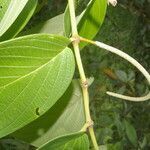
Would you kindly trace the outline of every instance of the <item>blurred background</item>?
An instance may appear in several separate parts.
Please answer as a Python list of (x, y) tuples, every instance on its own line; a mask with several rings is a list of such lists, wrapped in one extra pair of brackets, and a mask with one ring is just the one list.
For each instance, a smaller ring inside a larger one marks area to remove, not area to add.
[[(96, 47), (89, 45), (84, 48), (81, 52), (84, 66), (87, 77), (93, 77), (94, 81), (90, 88), (90, 105), (93, 121), (94, 119), (95, 124), (94, 126), (99, 145), (107, 145), (108, 149), (113, 150), (150, 150), (150, 101), (135, 103), (113, 98), (106, 95), (107, 90), (132, 96), (140, 96), (145, 94), (149, 89), (147, 82), (140, 72), (126, 61), (113, 54), (101, 49), (101, 50)], [(108, 6), (106, 17), (104, 23), (101, 28), (95, 39), (118, 48), (132, 56), (137, 60), (150, 72), (150, 4), (150, 0), (118, 0), (118, 4), (116, 7)], [(67, 2), (66, 0), (39, 0), (39, 7), (35, 16), (30, 21), (24, 30), (34, 27), (38, 23), (49, 19), (59, 14), (64, 12)], [(77, 14), (81, 12), (86, 6), (89, 0), (77, 0)], [(1, 139), (0, 150), (5, 144)], [(75, 78), (79, 77), (78, 73), (76, 70)], [(33, 149), (30, 146), (25, 149)]]

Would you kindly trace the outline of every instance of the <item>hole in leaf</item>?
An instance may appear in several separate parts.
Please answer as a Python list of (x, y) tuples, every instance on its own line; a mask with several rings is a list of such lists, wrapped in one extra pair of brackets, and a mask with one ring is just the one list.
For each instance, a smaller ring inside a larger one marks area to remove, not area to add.
[(40, 116), (39, 109), (39, 107), (35, 109), (37, 110), (35, 111), (37, 116)]

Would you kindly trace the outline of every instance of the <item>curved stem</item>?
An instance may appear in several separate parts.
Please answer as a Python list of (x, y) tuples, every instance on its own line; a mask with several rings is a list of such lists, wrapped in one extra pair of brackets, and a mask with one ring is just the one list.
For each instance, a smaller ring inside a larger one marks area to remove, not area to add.
[[(95, 41), (93, 41), (80, 37), (80, 40), (86, 42), (93, 44), (99, 47), (109, 51), (116, 54), (125, 59), (128, 61), (138, 69), (146, 78), (149, 84), (150, 84), (150, 76), (149, 74), (144, 67), (140, 64), (133, 58), (127, 54), (122, 51), (118, 49), (108, 45), (101, 42)], [(150, 91), (146, 96), (138, 97), (132, 97), (119, 94), (111, 92), (108, 91), (107, 94), (115, 97), (131, 101), (139, 102), (140, 101), (145, 101), (150, 99)]]
[[(88, 88), (88, 84), (85, 74), (81, 58), (80, 54), (79, 45), (80, 40), (79, 39), (77, 28), (75, 13), (74, 0), (68, 0), (70, 15), (71, 20), (72, 36), (72, 42), (74, 50), (76, 61), (78, 68), (80, 76), (81, 81), (81, 85), (83, 94), (84, 108), (85, 112), (86, 122), (88, 124), (90, 124), (91, 121), (92, 123), (91, 119), (89, 105), (89, 97)], [(95, 137), (94, 130), (92, 125), (88, 126), (87, 128), (91, 137), (92, 142), (95, 149), (96, 150), (98, 150), (98, 145)]]

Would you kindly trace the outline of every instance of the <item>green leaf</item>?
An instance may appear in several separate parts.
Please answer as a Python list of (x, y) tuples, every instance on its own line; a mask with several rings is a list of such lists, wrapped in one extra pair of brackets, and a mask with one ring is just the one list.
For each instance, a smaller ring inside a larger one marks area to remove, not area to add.
[(23, 31), (23, 32), (19, 34), (21, 35), (26, 35), (38, 33), (43, 33), (56, 34), (63, 35), (63, 27), (64, 29), (63, 24), (63, 22), (64, 14), (61, 14), (57, 16), (44, 22), (40, 23), (36, 26), (32, 28), (27, 30), (28, 31)]
[[(95, 37), (99, 30), (104, 20), (105, 15), (107, 6), (107, 0), (92, 0), (88, 6), (87, 6), (86, 10), (83, 15), (78, 25), (78, 31), (80, 36), (82, 37), (82, 36), (88, 39), (93, 39)], [(81, 43), (80, 46), (82, 48), (87, 44), (85, 43)]]
[[(89, 39), (93, 39), (99, 30), (104, 20), (105, 15), (107, 6), (107, 0), (91, 0), (88, 5), (87, 7), (79, 17), (78, 15), (78, 29), (79, 35)], [(64, 22), (65, 32), (66, 36), (69, 36), (71, 32), (70, 18), (68, 17), (70, 16), (68, 8), (67, 10), (66, 8)], [(87, 43), (82, 43), (81, 45), (80, 43), (80, 48), (83, 48), (86, 44)]]
[(124, 125), (121, 120), (120, 117), (120, 115), (118, 113), (114, 113), (114, 121), (116, 128), (117, 126), (117, 130), (118, 132), (120, 137), (124, 135)]
[[(99, 150), (108, 150), (107, 147), (107, 145), (99, 145), (98, 148), (99, 146)], [(89, 149), (92, 150), (96, 150), (93, 148)]]
[(47, 143), (38, 149), (41, 150), (51, 150), (49, 149), (54, 150), (87, 150), (89, 149), (89, 145), (88, 136), (86, 134), (82, 133), (79, 132), (79, 133), (74, 134), (61, 137), (58, 138)]
[(40, 0), (42, 1), (38, 1), (38, 4), (36, 9), (34, 13), (35, 14), (39, 13), (42, 8), (46, 5), (48, 4), (48, 0)]
[[(103, 145), (99, 145), (99, 150), (123, 150), (123, 144), (120, 142), (118, 142), (116, 143)], [(95, 149), (90, 149), (93, 150)]]
[(26, 5), (22, 11), (7, 30), (0, 38), (0, 42), (1, 41), (7, 40), (17, 35), (24, 27), (32, 16), (34, 12), (37, 5), (37, 0), (29, 0), (29, 1)]
[(11, 0), (10, 2), (7, 10), (0, 23), (0, 37), (3, 35), (14, 22), (17, 18), (21, 12), (24, 8), (28, 1), (29, 0)]
[(0, 138), (22, 127), (27, 124), (36, 119), (50, 109), (63, 94), (71, 82), (75, 67), (74, 62), (74, 57), (72, 51), (66, 47), (70, 42), (67, 38), (51, 35), (39, 34), (41, 35), (36, 35), (28, 36), (4, 42), (0, 43), (0, 117)]
[(83, 108), (82, 93), (79, 81), (77, 80), (73, 80), (71, 84), (63, 96), (49, 111), (39, 118), (30, 124), (12, 134), (12, 136), (32, 144), (37, 147), (38, 147), (51, 140), (61, 136), (77, 132), (82, 128), (85, 122), (84, 107)]
[(107, 150), (123, 150), (123, 143), (121, 142), (116, 142), (118, 143), (108, 144), (107, 145)]
[[(100, 145), (99, 148), (99, 150), (108, 150), (107, 147), (107, 145)], [(93, 148), (93, 150), (94, 150), (94, 149)]]
[(141, 143), (140, 141), (139, 144), (142, 150), (143, 149), (144, 149), (148, 143), (146, 136), (145, 135), (143, 139)]
[(64, 13), (64, 35), (68, 37), (70, 37), (71, 33), (71, 22), (69, 9), (68, 4)]
[(0, 0), (0, 21), (1, 21), (8, 7), (11, 0)]
[(125, 127), (126, 133), (127, 136), (130, 142), (136, 147), (137, 145), (137, 136), (135, 128), (131, 125), (133, 124), (131, 124), (126, 120), (124, 120)]

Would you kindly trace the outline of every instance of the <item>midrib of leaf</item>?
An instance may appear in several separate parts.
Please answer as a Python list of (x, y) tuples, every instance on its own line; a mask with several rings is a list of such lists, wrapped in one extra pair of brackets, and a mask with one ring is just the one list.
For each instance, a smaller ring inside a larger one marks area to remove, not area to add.
[(21, 77), (19, 76), (3, 76), (5, 77), (0, 77), (0, 78), (4, 79), (2, 78), (12, 78)]
[[(43, 82), (42, 83), (42, 84), (37, 91), (36, 96), (35, 94), (35, 98), (30, 102), (32, 103), (28, 104), (24, 110), (25, 111), (22, 111), (18, 117), (11, 123), (5, 127), (1, 129), (3, 130), (8, 128), (16, 121), (21, 117), (22, 117), (22, 114), (31, 106), (34, 101), (34, 99), (36, 99), (37, 96), (39, 92), (45, 83), (46, 80), (51, 70), (48, 70), (47, 74)], [(33, 76), (30, 81), (29, 83), (28, 81), (28, 83), (18, 95), (19, 96), (16, 96), (12, 103), (2, 112), (0, 112), (0, 115), (3, 115), (11, 106), (20, 95), (29, 87), (36, 75), (35, 73), (34, 75), (35, 71), (37, 71), (41, 69), (41, 68), (47, 65), (49, 65), (47, 64), (51, 62), (49, 62), (45, 64), (36, 70), (32, 72), (30, 72), (32, 73), (28, 75), (34, 74), (33, 75)], [(57, 74), (56, 81), (59, 74), (58, 72)], [(60, 62), (59, 65), (59, 69), (61, 65), (61, 64)], [(56, 83), (54, 81), (54, 84), (52, 86)], [(17, 79), (20, 80), (22, 79)], [(63, 61), (63, 58), (62, 59)]]
[[(25, 42), (29, 39), (28, 38), (33, 36), (34, 35), (30, 35), (26, 37), (29, 37), (25, 39), (25, 37), (21, 37), (9, 40), (1, 42), (0, 44), (2, 44), (0, 46), (3, 44), (9, 43), (9, 42), (13, 43), (16, 42), (17, 44), (20, 43)], [(35, 37), (35, 39), (33, 38), (29, 40), (32, 40), (29, 42), (33, 41), (32, 42), (35, 40), (36, 41), (43, 42), (51, 44), (54, 44), (60, 46), (67, 46), (63, 43), (64, 42), (57, 39), (54, 40), (62, 43), (61, 44), (61, 45), (55, 42), (48, 41), (36, 39)], [(17, 41), (17, 40), (21, 40), (22, 41)], [(47, 35), (49, 34), (44, 34)], [(48, 35), (51, 36), (53, 35)], [(52, 37), (51, 39), (53, 39)], [(16, 47), (15, 45), (14, 47)], [(23, 39), (25, 40), (22, 40)], [(23, 46), (24, 46), (24, 45), (23, 44)], [(32, 47), (32, 46), (31, 45), (31, 47)], [(1, 48), (2, 47), (0, 47), (0, 48)]]
[[(15, 39), (7, 41), (0, 43), (0, 67), (1, 65), (0, 72), (1, 77), (14, 78), (12, 79), (0, 79), (1, 86), (0, 87), (0, 105), (1, 109), (0, 116), (0, 137), (7, 135), (29, 123), (37, 118), (51, 108), (62, 95), (65, 91), (71, 81), (73, 75), (74, 69), (74, 60), (72, 52), (67, 46), (70, 42), (66, 37), (44, 34), (37, 35), (33, 35)], [(42, 57), (46, 60), (32, 60), (32, 58)], [(22, 68), (25, 66), (27, 69), (14, 69), (17, 65), (19, 67), (20, 64)], [(22, 75), (16, 79), (14, 75), (19, 75), (22, 74)], [(33, 67), (28, 70), (27, 64)], [(41, 50), (46, 47), (46, 52)], [(36, 112), (37, 107), (38, 109), (39, 116)], [(25, 45), (30, 46), (30, 48), (24, 47)], [(12, 68), (8, 68), (9, 64)], [(34, 48), (35, 45), (38, 51)], [(33, 68), (36, 66), (38, 68)]]
[[(12, 82), (10, 82), (10, 83), (0, 87), (1, 89), (1, 87), (4, 88), (5, 88), (10, 85), (24, 78), (33, 74), (39, 70), (41, 69), (52, 61), (53, 61), (57, 58), (55, 57), (51, 59), (46, 63), (42, 65), (38, 68), (25, 75), (20, 77), (20, 78), (17, 79)], [(62, 55), (60, 54), (64, 52), (63, 51), (61, 52), (56, 56), (60, 55)]]
[[(38, 68), (43, 64), (48, 63), (51, 59), (51, 58), (56, 56), (58, 54), (68, 45), (68, 41), (65, 41), (63, 44), (63, 39), (60, 38), (60, 36), (56, 36), (44, 34), (43, 38), (39, 40), (39, 38), (43, 35), (32, 35), (25, 37), (17, 38), (12, 40), (6, 41), (0, 43), (0, 57), (5, 59), (3, 60), (2, 61), (2, 65), (0, 65), (1, 71), (5, 71), (1, 74), (1, 77), (7, 77), (6, 82), (4, 81), (2, 81), (2, 86), (9, 85), (10, 81), (11, 82), (7, 76), (18, 76), (24, 77), (22, 76), (26, 75), (33, 70), (37, 69)], [(21, 61), (25, 60), (25, 63), (18, 65), (15, 63), (9, 65), (9, 64), (5, 62), (6, 61), (5, 58), (7, 58), (9, 62), (10, 61), (9, 58), (11, 58), (15, 60), (15, 61)], [(10, 71), (10, 73), (6, 74), (4, 73), (8, 70), (4, 70), (4, 68), (13, 69), (8, 71)], [(33, 64), (31, 66), (28, 62), (28, 59), (32, 61)], [(31, 53), (30, 53), (29, 49), (32, 49)], [(19, 69), (23, 69), (24, 68), (23, 72)], [(38, 60), (42, 60), (38, 62), (37, 63)], [(37, 36), (35, 39), (34, 36)], [(18, 46), (13, 46), (13, 45), (17, 45)], [(33, 59), (34, 60), (36, 61), (34, 63)], [(48, 39), (46, 38), (48, 35)], [(42, 42), (41, 43), (41, 44), (38, 43)], [(44, 52), (48, 51), (47, 52), (47, 53)], [(34, 45), (36, 46), (31, 46)], [(37, 49), (37, 54), (36, 52)], [(17, 75), (16, 73), (17, 70)], [(35, 41), (35, 45), (34, 43)], [(21, 53), (21, 57), (20, 55)], [(41, 55), (42, 53), (42, 57)], [(20, 70), (20, 74), (19, 72)]]
[[(37, 107), (41, 107), (40, 108), (42, 111), (47, 110), (50, 106), (49, 107), (46, 103), (49, 103), (48, 101), (47, 101), (50, 97), (47, 97), (47, 99), (44, 98), (44, 101), (39, 99), (39, 95), (42, 89), (40, 88), (44, 88), (45, 82), (49, 80), (49, 73), (55, 71), (55, 75), (55, 78), (53, 75), (54, 80), (52, 80), (51, 84), (49, 87), (53, 86), (54, 90), (56, 85), (57, 86), (59, 81), (58, 79), (58, 75), (60, 80), (64, 78), (59, 75), (63, 72), (65, 72), (61, 69), (60, 71), (59, 66), (60, 67), (62, 68), (62, 66), (69, 68), (70, 68), (70, 64), (66, 63), (67, 57), (70, 58), (72, 54), (70, 49), (62, 51), (64, 52), (64, 54), (60, 53), (61, 56), (57, 55), (58, 61), (54, 61), (54, 63), (50, 63), (50, 65), (47, 64), (47, 65), (46, 69), (45, 66), (43, 69), (47, 71), (43, 74), (42, 75), (41, 79), (42, 79), (39, 84), (40, 84), (36, 89), (37, 93), (36, 91), (35, 95), (32, 95), (33, 99), (31, 97), (31, 101), (27, 101), (24, 105), (23, 107), (24, 107), (23, 111), (20, 112), (18, 116), (11, 121), (6, 122), (8, 121), (4, 118), (8, 118), (8, 115), (10, 114), (4, 115), (6, 114), (0, 116), (2, 116), (1, 121), (4, 122), (5, 126), (2, 125), (0, 132), (0, 134), (1, 136), (5, 134), (9, 131), (18, 127), (16, 125), (21, 124), (19, 120), (23, 119), (22, 117), (24, 116), (26, 118), (26, 122), (29, 122), (34, 119), (33, 118), (38, 117), (35, 113), (30, 116), (29, 115), (30, 109), (33, 110)], [(19, 98), (16, 98), (18, 102), (18, 99), (23, 96), (23, 94), (27, 94), (29, 92), (28, 88), (30, 88), (30, 90), (33, 86), (33, 84), (36, 80), (38, 76), (38, 79), (40, 74), (36, 77), (36, 73), (34, 74), (30, 78), (25, 78), (28, 80), (27, 86), (25, 83), (25, 87), (21, 88), (23, 89), (23, 92), (19, 91), (19, 94), (20, 96), (14, 95), (14, 100), (16, 96)], [(70, 72), (67, 72), (64, 74), (65, 78), (70, 78), (70, 75), (67, 74)], [(51, 95), (51, 104), (52, 105), (56, 102), (54, 101), (53, 100), (54, 96)], [(51, 93), (55, 93), (54, 95), (56, 96), (56, 92), (52, 89)], [(35, 102), (34, 102), (35, 100), (38, 101), (38, 106)], [(13, 105), (12, 103), (10, 108), (8, 109), (12, 108), (13, 110)], [(56, 71), (54, 66), (56, 66), (58, 71)], [(60, 95), (59, 91), (57, 91), (58, 95)], [(20, 103), (18, 103), (18, 105), (22, 104), (22, 102)], [(40, 115), (44, 113), (42, 112), (40, 112)], [(64, 82), (61, 82), (65, 84), (66, 83), (62, 80)], [(33, 83), (32, 84), (32, 80), (34, 80)], [(43, 70), (39, 71), (42, 72), (42, 71)], [(28, 79), (29, 79), (31, 80), (29, 81)], [(72, 72), (71, 69), (70, 71)], [(7, 109), (9, 108), (4, 108)], [(58, 65), (59, 67), (57, 67)], [(36, 79), (34, 79), (35, 77)], [(59, 61), (61, 62), (58, 62)], [(31, 106), (33, 107), (30, 107)]]
[(49, 59), (53, 57), (39, 57), (33, 56), (29, 56), (15, 55), (2, 55), (4, 56), (0, 56), (0, 58), (20, 58), (33, 59), (39, 59), (37, 60), (45, 59)]

